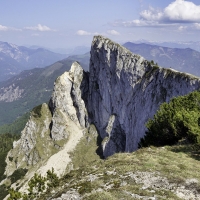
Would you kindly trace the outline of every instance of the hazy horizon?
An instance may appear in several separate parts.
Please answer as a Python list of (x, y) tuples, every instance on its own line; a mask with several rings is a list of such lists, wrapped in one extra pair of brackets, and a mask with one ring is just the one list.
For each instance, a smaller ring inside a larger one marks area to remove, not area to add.
[(164, 1), (156, 0), (119, 0), (114, 2), (110, 0), (94, 1), (87, 0), (83, 1), (78, 0), (76, 1), (65, 0), (55, 1), (51, 0), (47, 1), (29, 1), (17, 0), (1, 1), (0, 14), (0, 41), (12, 43), (21, 46), (30, 46), (34, 45), (53, 49), (58, 48), (73, 48), (79, 46), (83, 46), (90, 47), (93, 36), (99, 34), (109, 38), (121, 44), (125, 42), (142, 40), (162, 42), (191, 41), (200, 41), (200, 2), (197, 0), (168, 0)]

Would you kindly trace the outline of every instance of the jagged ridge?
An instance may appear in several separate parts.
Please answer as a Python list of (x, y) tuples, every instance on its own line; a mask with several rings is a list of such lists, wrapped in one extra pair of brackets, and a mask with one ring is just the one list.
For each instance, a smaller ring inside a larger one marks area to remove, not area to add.
[(103, 140), (103, 150), (106, 157), (117, 152), (132, 152), (138, 148), (138, 143), (145, 133), (145, 124), (149, 118), (152, 118), (161, 103), (168, 101), (173, 97), (186, 94), (194, 90), (200, 89), (200, 81), (198, 78), (191, 75), (178, 72), (174, 70), (161, 68), (153, 64), (151, 64), (143, 58), (137, 55), (135, 55), (123, 47), (102, 36), (95, 36), (92, 44), (90, 64), (89, 94), (89, 99), (88, 108), (91, 121), (96, 125), (97, 129)]
[[(37, 171), (43, 174), (49, 169), (55, 165), (55, 172), (61, 176), (65, 173), (66, 165), (70, 164), (69, 152), (73, 150), (78, 142), (88, 131), (90, 124), (94, 124), (101, 138), (102, 142), (103, 155), (106, 157), (118, 152), (130, 152), (138, 149), (138, 143), (145, 133), (145, 124), (149, 118), (153, 116), (161, 103), (170, 100), (173, 96), (183, 95), (200, 88), (200, 80), (190, 75), (181, 73), (173, 70), (161, 68), (147, 61), (139, 55), (135, 55), (123, 47), (102, 36), (95, 36), (93, 40), (91, 49), (90, 70), (89, 74), (83, 71), (80, 65), (75, 62), (72, 66), (70, 71), (65, 73), (56, 80), (52, 96), (49, 105), (43, 104), (39, 112), (33, 111), (32, 115), (23, 132), (20, 140), (15, 144), (13, 149), (8, 153), (7, 162), (6, 174), (9, 175), (15, 170), (22, 167), (31, 169), (34, 164)], [(26, 176), (27, 181), (31, 176), (30, 171)], [(60, 163), (55, 161), (60, 158)], [(20, 152), (19, 156), (17, 152)]]

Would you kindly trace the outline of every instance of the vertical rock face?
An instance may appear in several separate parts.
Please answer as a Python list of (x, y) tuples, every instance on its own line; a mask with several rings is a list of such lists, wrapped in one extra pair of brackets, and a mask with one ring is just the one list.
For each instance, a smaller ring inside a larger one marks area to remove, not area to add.
[(49, 105), (53, 116), (52, 121), (51, 136), (53, 140), (60, 140), (68, 138), (69, 136), (67, 129), (68, 129), (68, 124), (71, 120), (80, 127), (85, 128), (87, 125), (87, 111), (85, 107), (84, 96), (85, 94), (87, 97), (87, 90), (88, 86), (87, 75), (83, 70), (81, 66), (77, 62), (73, 63), (69, 72), (65, 72), (64, 74), (57, 78), (56, 83), (55, 81), (54, 89)]
[(95, 36), (91, 48), (90, 70), (89, 85), (88, 110), (91, 122), (95, 124), (100, 135), (103, 140), (103, 148), (104, 156), (108, 156), (121, 151), (131, 152), (138, 148), (138, 143), (145, 133), (145, 123), (155, 114), (161, 103), (168, 101), (173, 97), (186, 94), (200, 88), (200, 80), (195, 77), (172, 70), (160, 68), (150, 63), (143, 58), (130, 52), (126, 49), (108, 39), (101, 36)]

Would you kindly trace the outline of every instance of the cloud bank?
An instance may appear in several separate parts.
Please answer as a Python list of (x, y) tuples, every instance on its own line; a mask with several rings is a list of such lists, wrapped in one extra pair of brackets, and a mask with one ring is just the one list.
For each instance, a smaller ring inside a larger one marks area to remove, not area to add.
[(114, 26), (118, 26), (118, 25), (126, 27), (137, 27), (150, 26), (154, 27), (167, 26), (171, 26), (179, 24), (193, 24), (193, 27), (199, 28), (200, 18), (200, 5), (196, 5), (192, 2), (183, 0), (175, 0), (174, 2), (170, 3), (167, 7), (162, 10), (151, 7), (150, 6), (148, 10), (143, 10), (140, 14), (140, 19), (135, 19), (131, 21), (117, 21), (113, 23)]
[(90, 32), (82, 30), (78, 30), (76, 33), (76, 35), (83, 36), (88, 36), (93, 35), (91, 36), (96, 35), (106, 35), (104, 36), (109, 35), (111, 35), (116, 36), (121, 34), (115, 30), (108, 30), (107, 32), (103, 33), (94, 32)]
[(0, 26), (0, 31), (21, 31), (21, 29), (13, 28), (14, 27), (9, 27), (1, 25)]
[(108, 30), (107, 33), (111, 35), (118, 36), (116, 35), (120, 35), (120, 33), (115, 30)]
[(75, 33), (80, 36), (84, 36), (93, 35), (91, 34), (93, 33), (89, 32), (83, 30), (79, 30)]
[(47, 31), (56, 31), (52, 29), (51, 29), (47, 26), (39, 24), (37, 26), (27, 27), (23, 28), (27, 30), (40, 31), (42, 32)]

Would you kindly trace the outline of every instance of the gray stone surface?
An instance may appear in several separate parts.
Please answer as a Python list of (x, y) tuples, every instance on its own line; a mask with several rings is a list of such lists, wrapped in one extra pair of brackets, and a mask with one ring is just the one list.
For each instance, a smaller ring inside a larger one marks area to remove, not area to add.
[(71, 120), (75, 122), (79, 126), (83, 128), (87, 127), (87, 121), (88, 116), (86, 108), (85, 103), (82, 98), (82, 93), (85, 92), (85, 88), (88, 88), (87, 81), (86, 79), (82, 80), (86, 74), (83, 70), (81, 66), (76, 62), (74, 62), (71, 67), (70, 71), (65, 73), (59, 77), (57, 79), (55, 83), (54, 88), (49, 105), (53, 116), (52, 121), (51, 135), (52, 139), (57, 140), (64, 139), (68, 137), (67, 127)]
[(0, 101), (11, 102), (15, 101), (19, 99), (23, 96), (24, 90), (25, 89), (20, 89), (19, 86), (15, 86), (15, 84), (13, 84), (8, 87), (4, 87), (0, 88)]
[[(52, 117), (49, 109), (47, 103), (46, 105), (45, 103), (40, 106), (39, 106), (37, 111), (32, 111), (31, 114), (30, 118), (21, 134), (21, 138), (16, 142), (13, 143), (13, 149), (10, 150), (7, 156), (6, 160), (7, 164), (6, 169), (6, 174), (9, 175), (13, 173), (16, 169), (21, 168), (25, 168), (33, 166), (39, 162), (41, 160), (43, 160), (51, 156), (53, 143), (51, 142), (49, 126), (50, 126), (51, 120)], [(11, 158), (13, 159), (9, 159), (9, 157)]]
[[(49, 105), (44, 104), (33, 112), (22, 133), (21, 139), (13, 143), (13, 149), (9, 152), (6, 160), (7, 165), (5, 174), (9, 176), (18, 168), (26, 168), (30, 169), (38, 163), (44, 167), (47, 160), (50, 162), (52, 157), (57, 154), (60, 154), (52, 160), (56, 161), (58, 170), (62, 163), (65, 165), (61, 168), (65, 170), (68, 162), (61, 162), (61, 158), (66, 161), (67, 153), (74, 149), (84, 132), (95, 135), (99, 134), (102, 139), (103, 155), (107, 157), (117, 152), (132, 152), (138, 148), (138, 143), (145, 133), (145, 124), (149, 118), (153, 117), (161, 103), (168, 101), (173, 97), (186, 94), (200, 88), (200, 79), (191, 75), (182, 73), (169, 69), (160, 68), (150, 63), (138, 55), (135, 55), (126, 49), (108, 39), (101, 36), (95, 36), (92, 43), (90, 65), (90, 74), (86, 73), (77, 62), (73, 63), (70, 71), (65, 73), (56, 79)], [(138, 174), (128, 174), (136, 183), (143, 184), (143, 189), (152, 187), (152, 182), (157, 189), (161, 186), (170, 190), (175, 185), (169, 184), (168, 179), (146, 172), (136, 173)], [(190, 192), (189, 196), (196, 200), (200, 197), (196, 190), (188, 188), (197, 180), (191, 179), (187, 181), (185, 188), (177, 186), (176, 193), (179, 197), (187, 199), (185, 195)], [(75, 191), (71, 191), (63, 194), (58, 199), (81, 199), (80, 195)], [(95, 175), (87, 177), (91, 182), (99, 177)], [(60, 147), (66, 146), (66, 151), (61, 152)], [(112, 187), (113, 183), (104, 186), (107, 188)], [(113, 174), (116, 171), (107, 171), (107, 173)], [(130, 194), (135, 198), (140, 196)]]
[(104, 156), (108, 156), (121, 151), (131, 152), (137, 149), (139, 141), (144, 135), (146, 130), (145, 125), (149, 118), (153, 117), (162, 102), (168, 101), (173, 97), (186, 94), (200, 88), (200, 81), (198, 78), (188, 74), (184, 74), (170, 69), (159, 68), (156, 66), (151, 64), (140, 56), (132, 54), (130, 51), (106, 38), (99, 36), (95, 36), (92, 43), (90, 65), (89, 90), (88, 109), (90, 121), (96, 125), (97, 129), (103, 140), (103, 145)]

